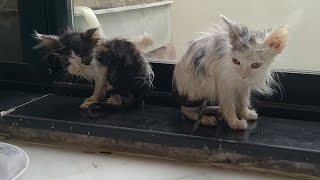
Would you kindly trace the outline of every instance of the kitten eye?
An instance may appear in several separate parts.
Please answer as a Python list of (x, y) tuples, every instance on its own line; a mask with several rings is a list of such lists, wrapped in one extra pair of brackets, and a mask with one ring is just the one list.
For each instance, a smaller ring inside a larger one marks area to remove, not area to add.
[(238, 59), (234, 58), (232, 59), (235, 64), (240, 65), (240, 61)]
[(251, 67), (257, 69), (255, 68), (259, 68), (261, 65), (261, 63), (255, 63), (251, 64)]

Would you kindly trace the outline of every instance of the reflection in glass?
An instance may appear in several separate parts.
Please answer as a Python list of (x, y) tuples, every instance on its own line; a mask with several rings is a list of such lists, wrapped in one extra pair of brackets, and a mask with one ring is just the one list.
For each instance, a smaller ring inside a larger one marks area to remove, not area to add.
[(0, 62), (21, 62), (22, 60), (22, 51), (21, 47), (20, 30), (19, 18), (17, 4), (17, 0), (0, 0)]
[(152, 60), (169, 61), (173, 62), (179, 59), (185, 50), (188, 42), (196, 37), (198, 32), (200, 32), (215, 24), (222, 25), (219, 14), (223, 14), (233, 20), (247, 25), (252, 28), (262, 29), (269, 28), (275, 28), (286, 23), (290, 28), (290, 33), (287, 46), (281, 57), (275, 63), (275, 68), (280, 69), (315, 71), (320, 71), (320, 66), (318, 44), (320, 40), (318, 33), (320, 29), (320, 21), (315, 21), (314, 18), (320, 15), (318, 8), (320, 4), (319, 0), (310, 0), (306, 1), (300, 0), (255, 0), (257, 1), (247, 0), (238, 1), (230, 0), (188, 0), (188, 3), (184, 0), (107, 0), (98, 0), (94, 1), (78, 0), (74, 0), (75, 29), (80, 30), (84, 30), (91, 27), (102, 27), (104, 33), (107, 38), (118, 37), (124, 37), (135, 41), (143, 52)]
[(157, 60), (176, 60), (175, 51), (172, 44), (171, 31), (171, 7), (172, 1), (165, 0), (131, 0), (115, 1), (117, 0), (110, 1), (100, 0), (94, 1), (74, 0), (74, 19), (75, 29), (79, 31), (84, 31), (89, 28), (97, 27), (101, 27), (106, 38), (123, 37), (136, 43), (139, 49), (144, 52), (147, 57)]

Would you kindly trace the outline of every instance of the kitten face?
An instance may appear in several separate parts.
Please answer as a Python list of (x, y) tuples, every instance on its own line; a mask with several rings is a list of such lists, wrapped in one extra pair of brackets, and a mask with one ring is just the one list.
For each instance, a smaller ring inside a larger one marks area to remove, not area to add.
[(258, 57), (253, 56), (252, 57), (250, 53), (245, 54), (241, 53), (241, 54), (234, 52), (233, 52), (231, 58), (232, 56), (232, 65), (231, 65), (234, 70), (233, 72), (236, 72), (236, 76), (240, 79), (247, 82), (254, 81), (253, 77), (257, 77), (257, 74), (260, 73), (268, 68), (269, 64), (270, 63), (264, 62)]
[(250, 31), (246, 26), (239, 24), (235, 23), (223, 16), (221, 17), (229, 29), (229, 33), (230, 43), (231, 47), (230, 60), (229, 64), (235, 74), (233, 75), (237, 78), (249, 84), (257, 82), (268, 73), (271, 64), (276, 56), (281, 53), (284, 48), (286, 44), (289, 30), (287, 26), (280, 27), (280, 28), (270, 33), (270, 31)]
[(78, 75), (91, 79), (87, 76), (90, 75), (91, 70), (91, 66), (94, 62), (93, 61), (93, 52), (98, 40), (96, 33), (98, 29), (90, 29), (83, 33), (75, 32), (66, 32), (60, 36), (50, 35), (46, 35), (35, 33), (35, 38), (42, 42), (34, 48), (46, 47), (48, 55), (53, 55), (58, 57), (61, 59), (62, 63), (65, 67), (71, 74)]

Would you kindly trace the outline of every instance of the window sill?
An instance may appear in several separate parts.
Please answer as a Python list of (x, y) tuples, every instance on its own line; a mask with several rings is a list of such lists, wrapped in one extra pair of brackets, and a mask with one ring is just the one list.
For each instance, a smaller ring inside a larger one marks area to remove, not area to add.
[[(208, 150), (215, 152), (234, 153), (241, 155), (247, 155), (265, 160), (281, 160), (314, 164), (320, 164), (320, 133), (319, 128), (320, 122), (299, 120), (283, 119), (271, 117), (260, 117), (257, 122), (250, 123), (248, 131), (231, 131), (223, 121), (218, 121), (218, 126), (214, 128), (201, 126), (198, 130), (195, 135), (188, 135), (193, 125), (192, 121), (182, 118), (178, 108), (158, 106), (148, 104), (142, 109), (130, 110), (125, 113), (111, 112), (104, 114), (102, 118), (96, 119), (89, 118), (87, 112), (79, 110), (79, 105), (83, 102), (83, 98), (59, 96), (49, 94), (48, 96), (18, 109), (14, 112), (2, 118), (1, 123), (2, 127), (14, 127), (44, 130), (90, 136), (95, 137), (101, 137), (139, 142), (156, 144), (164, 146)], [(6, 108), (21, 104), (35, 97), (43, 96), (40, 94), (35, 94), (1, 91), (2, 96), (0, 98), (1, 103), (0, 110), (5, 110)]]

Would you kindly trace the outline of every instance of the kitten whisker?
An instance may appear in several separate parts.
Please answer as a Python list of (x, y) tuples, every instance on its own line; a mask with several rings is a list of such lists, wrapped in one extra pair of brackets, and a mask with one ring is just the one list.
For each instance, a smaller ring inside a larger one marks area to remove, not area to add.
[(75, 84), (79, 84), (79, 83), (81, 80), (81, 76), (76, 76), (77, 80), (76, 79)]
[(67, 83), (68, 79), (70, 78), (70, 74), (65, 72), (63, 78), (62, 77), (61, 82), (66, 83)]
[(60, 78), (61, 80), (63, 76), (64, 78), (66, 74), (66, 72), (62, 70), (59, 71), (55, 74), (60, 74), (57, 76), (56, 77), (53, 81), (56, 82), (58, 82)]

